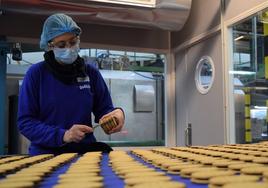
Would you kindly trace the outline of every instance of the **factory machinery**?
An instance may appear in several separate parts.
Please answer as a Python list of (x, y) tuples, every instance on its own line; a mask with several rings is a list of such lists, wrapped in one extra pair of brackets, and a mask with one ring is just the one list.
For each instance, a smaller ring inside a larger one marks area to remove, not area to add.
[(150, 149), (136, 149), (129, 151), (113, 151), (108, 154), (99, 152), (90, 152), (82, 155), (75, 153), (68, 153), (55, 156), (48, 154), (33, 156), (22, 155), (8, 156), (1, 156), (0, 161), (0, 187), (95, 187), (114, 187), (118, 188), (123, 187), (133, 188), (138, 187), (194, 187), (198, 188), (213, 187), (222, 187), (226, 188), (243, 186), (248, 187), (267, 187), (268, 169), (268, 141), (254, 144), (218, 145), (183, 147), (161, 147)]

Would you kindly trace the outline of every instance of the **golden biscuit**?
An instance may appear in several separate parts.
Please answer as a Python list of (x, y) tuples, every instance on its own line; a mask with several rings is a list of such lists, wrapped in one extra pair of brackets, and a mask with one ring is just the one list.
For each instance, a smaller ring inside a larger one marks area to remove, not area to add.
[(236, 171), (240, 172), (239, 171), (243, 168), (248, 167), (263, 166), (261, 164), (249, 163), (242, 162), (241, 164), (232, 164), (228, 165), (228, 169)]
[(85, 182), (67, 182), (65, 183), (61, 183), (54, 186), (53, 188), (68, 188), (72, 187), (79, 188), (103, 188), (103, 183), (101, 182), (89, 182), (91, 183)]
[(268, 158), (266, 157), (257, 157), (253, 159), (254, 164), (255, 163), (264, 164), (268, 164)]
[(261, 156), (263, 152), (257, 151), (248, 151), (248, 155), (252, 155), (256, 157), (257, 157)]
[(103, 177), (99, 176), (92, 177), (88, 176), (89, 177), (74, 178), (76, 179), (72, 178), (68, 178), (60, 179), (59, 178), (58, 183), (66, 183), (71, 182), (69, 183), (78, 182), (76, 183), (83, 182), (101, 182), (103, 181)]
[(228, 183), (241, 182), (257, 182), (260, 178), (256, 176), (246, 175), (240, 175), (238, 176), (228, 176), (214, 177), (209, 180), (209, 187), (213, 187), (222, 186)]
[(221, 155), (223, 156), (221, 157), (233, 160), (239, 160), (239, 155), (231, 153), (226, 153)]
[(241, 169), (240, 172), (247, 175), (261, 175), (264, 173), (262, 172), (268, 171), (268, 167), (266, 166), (255, 167), (257, 166), (253, 167), (246, 167)]
[(210, 178), (221, 176), (232, 175), (234, 175), (234, 172), (228, 171), (204, 171), (206, 172), (200, 171), (202, 172), (196, 172), (191, 174), (191, 181), (195, 183), (206, 184), (208, 184)]
[(174, 166), (183, 164), (187, 164), (187, 163), (179, 161), (177, 162), (171, 162), (167, 161), (159, 165), (162, 170), (169, 170), (167, 169), (171, 166)]
[(227, 165), (235, 164), (239, 164), (244, 163), (240, 161), (226, 160), (220, 160), (218, 161), (213, 162), (213, 166), (215, 166), (219, 168), (226, 168), (229, 166)]
[(209, 157), (210, 158), (205, 158), (199, 157), (199, 159), (197, 161), (204, 165), (211, 165), (215, 162), (219, 160), (220, 159)]
[(254, 158), (254, 156), (246, 155), (240, 155), (239, 158), (239, 160), (247, 162), (252, 162)]
[(178, 182), (156, 182), (158, 181), (155, 182), (143, 183), (132, 186), (131, 188), (151, 188), (149, 187), (154, 188), (184, 188), (186, 187), (184, 183)]
[(178, 165), (169, 167), (167, 173), (170, 174), (180, 174), (181, 170), (183, 169), (190, 168), (201, 167), (204, 165), (198, 164), (180, 164), (182, 165)]
[(257, 183), (253, 182), (246, 182), (242, 183), (229, 183), (223, 186), (223, 188), (268, 188), (268, 184), (267, 183), (255, 182)]
[(57, 178), (62, 179), (71, 179), (75, 178), (74, 179), (78, 178), (89, 177), (97, 177), (100, 175), (92, 173), (88, 174), (90, 173), (86, 173), (80, 174), (82, 173), (76, 174), (74, 173), (70, 174), (66, 173), (68, 174), (63, 174), (59, 175), (59, 177)]
[(130, 172), (141, 172), (139, 173), (145, 172), (149, 172), (156, 171), (154, 169), (145, 167), (141, 167), (139, 168), (133, 168), (132, 170), (132, 168), (121, 170), (116, 171), (116, 174), (120, 175), (124, 175)]
[(163, 172), (151, 171), (153, 172), (141, 172), (143, 173), (139, 172), (128, 173), (123, 176), (124, 178), (139, 177), (144, 176), (142, 177), (149, 176), (157, 177), (160, 176), (165, 176), (165, 173)]
[(0, 187), (7, 188), (29, 188), (34, 187), (34, 183), (32, 182), (2, 182), (1, 180)]
[(156, 178), (158, 179), (157, 180), (153, 177), (141, 177), (127, 178), (124, 180), (126, 185), (132, 186), (138, 184), (150, 182), (161, 181), (168, 181), (166, 182), (170, 181), (171, 178), (167, 176), (160, 176)]
[(202, 172), (209, 171), (219, 171), (219, 169), (215, 167), (195, 167), (191, 168), (186, 168), (181, 170), (180, 175), (181, 177), (186, 178), (190, 178), (192, 173), (202, 171)]

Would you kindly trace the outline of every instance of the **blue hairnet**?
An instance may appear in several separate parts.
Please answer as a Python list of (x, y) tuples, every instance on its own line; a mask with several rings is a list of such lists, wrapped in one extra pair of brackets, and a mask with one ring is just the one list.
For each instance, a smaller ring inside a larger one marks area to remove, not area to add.
[(65, 33), (73, 33), (77, 35), (80, 35), (81, 33), (81, 28), (74, 22), (72, 18), (64, 14), (57, 13), (59, 14), (54, 14), (48, 17), (44, 23), (42, 32), (41, 37), (40, 44), (40, 48), (43, 49), (47, 50), (48, 48), (48, 42), (54, 38)]

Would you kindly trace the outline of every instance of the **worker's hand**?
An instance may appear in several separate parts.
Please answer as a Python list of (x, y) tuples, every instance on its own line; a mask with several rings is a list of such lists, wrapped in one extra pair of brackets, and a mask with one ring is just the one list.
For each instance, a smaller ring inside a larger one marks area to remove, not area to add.
[(66, 143), (75, 142), (77, 143), (81, 141), (85, 136), (86, 133), (90, 133), (94, 131), (93, 130), (91, 127), (84, 125), (78, 124), (74, 124), (70, 129), (65, 132), (63, 140)]
[(109, 131), (109, 134), (111, 134), (116, 132), (120, 132), (124, 124), (125, 119), (123, 111), (120, 109), (115, 109), (115, 110), (101, 117), (103, 118), (100, 119), (100, 123), (104, 118), (113, 117), (115, 117), (118, 125), (116, 127)]

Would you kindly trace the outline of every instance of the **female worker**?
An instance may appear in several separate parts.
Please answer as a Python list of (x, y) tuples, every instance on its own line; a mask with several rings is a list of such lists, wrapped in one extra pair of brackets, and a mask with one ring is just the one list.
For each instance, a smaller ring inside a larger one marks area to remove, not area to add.
[(29, 154), (34, 155), (47, 153), (58, 154), (69, 152), (73, 152), (84, 153), (90, 151), (103, 151), (109, 152), (111, 149), (106, 144), (97, 142), (93, 134), (91, 115), (92, 112), (95, 117), (95, 122), (101, 121), (105, 118), (112, 116), (116, 118), (118, 125), (108, 133), (114, 133), (120, 131), (124, 123), (124, 111), (120, 108), (114, 108), (112, 102), (108, 89), (101, 75), (98, 70), (89, 64), (85, 64), (83, 59), (78, 56), (81, 30), (72, 19), (72, 18), (64, 14), (54, 14), (47, 18), (43, 26), (40, 43), (40, 47), (45, 50), (44, 57), (44, 61), (33, 65), (29, 69), (26, 74), (20, 89), (18, 113), (18, 126), (21, 133), (31, 141), (29, 149)]

